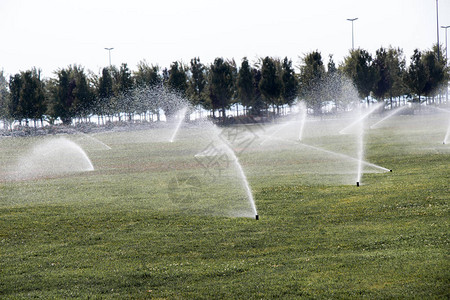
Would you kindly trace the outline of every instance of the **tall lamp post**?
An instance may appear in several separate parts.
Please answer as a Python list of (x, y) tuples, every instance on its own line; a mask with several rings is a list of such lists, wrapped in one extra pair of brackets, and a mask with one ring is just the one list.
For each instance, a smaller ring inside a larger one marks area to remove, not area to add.
[(354, 18), (350, 19), (347, 19), (347, 20), (352, 22), (352, 50), (354, 50), (354, 31), (353, 22), (357, 20), (359, 18)]
[(440, 59), (440, 53), (439, 49), (440, 45), (439, 40), (439, 13), (438, 4), (438, 0), (436, 0), (436, 18), (437, 40), (437, 49), (438, 63)]
[[(438, 4), (438, 0), (436, 0), (436, 25), (437, 43), (437, 57), (438, 65), (440, 62), (440, 51), (439, 32), (439, 13)], [(441, 102), (441, 98), (442, 88), (439, 88), (438, 95), (438, 100), (440, 104)]]
[[(450, 25), (446, 26), (441, 26), (441, 28), (445, 29), (445, 45), (446, 65), (447, 63), (446, 67), (448, 64), (448, 54), (447, 37), (447, 29), (450, 28)], [(447, 82), (446, 93), (446, 100), (448, 103), (448, 84)]]
[(109, 54), (109, 65), (111, 69), (111, 50), (115, 49), (113, 48), (105, 48), (103, 49), (108, 50)]

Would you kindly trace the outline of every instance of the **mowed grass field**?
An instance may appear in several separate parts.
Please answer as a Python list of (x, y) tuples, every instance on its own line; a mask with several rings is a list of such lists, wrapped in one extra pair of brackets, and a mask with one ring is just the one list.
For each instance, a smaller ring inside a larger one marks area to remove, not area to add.
[[(436, 115), (394, 117), (379, 128), (365, 132), (365, 160), (394, 171), (364, 173), (361, 187), (354, 185), (354, 161), (342, 157), (279, 141), (265, 143), (264, 150), (259, 147), (263, 134), (270, 135), (270, 128), (254, 130), (254, 139), (237, 153), (249, 181), (261, 220), (236, 216), (252, 214), (237, 170), (227, 161), (204, 161), (194, 155), (208, 147), (207, 138), (186, 128), (181, 128), (179, 140), (169, 144), (161, 128), (127, 132), (105, 132), (90, 136), (78, 135), (63, 136), (84, 148), (95, 167), (94, 171), (14, 181), (6, 179), (14, 170), (14, 161), (26, 155), (33, 145), (54, 137), (0, 139), (0, 250), (0, 299), (33, 298), (235, 299), (302, 298), (402, 298), (445, 299), (450, 296), (449, 223), (450, 179), (450, 145), (441, 144), (447, 130), (448, 116)], [(306, 124), (304, 143), (352, 156), (353, 137), (335, 135), (341, 123), (330, 121), (314, 121)], [(99, 141), (111, 147), (107, 149)]]

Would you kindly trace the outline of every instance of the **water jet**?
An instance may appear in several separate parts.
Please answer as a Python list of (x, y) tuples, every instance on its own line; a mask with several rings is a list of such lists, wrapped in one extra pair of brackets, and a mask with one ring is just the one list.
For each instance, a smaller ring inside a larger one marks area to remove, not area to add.
[(306, 106), (304, 102), (300, 102), (299, 106), (301, 119), (300, 122), (299, 134), (298, 139), (300, 141), (302, 140), (304, 128), (307, 116), (307, 110)]
[(172, 143), (173, 143), (176, 137), (179, 130), (184, 119), (185, 114), (187, 110), (187, 106), (185, 106), (177, 112), (178, 120), (176, 123), (176, 125), (172, 135), (169, 141)]
[(443, 144), (446, 144), (450, 136), (450, 117), (449, 120), (447, 129), (443, 142)]
[[(250, 204), (255, 216), (258, 216), (256, 207), (252, 192), (248, 181), (244, 171), (240, 162), (233, 149), (224, 141), (223, 143), (228, 153), (231, 157), (237, 169), (241, 179), (247, 195), (247, 198)], [(215, 128), (217, 128), (216, 125)]]
[(107, 150), (111, 150), (111, 147), (106, 144), (98, 139), (94, 137), (91, 135), (89, 135), (80, 131), (76, 132), (82, 135), (82, 137), (83, 137), (87, 138), (92, 141), (99, 145), (105, 149)]
[[(229, 178), (233, 178), (242, 186), (247, 202), (240, 202), (242, 196), (239, 192), (243, 190), (233, 188), (233, 190), (238, 191), (239, 195), (236, 199), (232, 198), (225, 202), (231, 203), (236, 200), (240, 201), (231, 206), (227, 206), (232, 210), (228, 212), (232, 216), (253, 218), (258, 215), (250, 186), (242, 166), (230, 142), (219, 128), (214, 124), (207, 120), (200, 129), (202, 133), (202, 137), (205, 137), (204, 142), (208, 142), (208, 145), (194, 155), (195, 160), (204, 168), (208, 177), (205, 181), (212, 181), (213, 187), (217, 184), (225, 181)], [(225, 193), (229, 196), (231, 191), (227, 188)], [(212, 169), (220, 170), (218, 174)], [(219, 180), (217, 180), (218, 177), (223, 177)], [(195, 143), (200, 144), (200, 140)]]
[(384, 104), (384, 102), (382, 102), (375, 105), (374, 105), (367, 111), (363, 114), (362, 115), (362, 111), (360, 108), (359, 111), (358, 118), (346, 127), (339, 131), (340, 134), (346, 134), (351, 133), (350, 129), (352, 128), (363, 121), (370, 115), (378, 109), (382, 107)]
[(383, 118), (374, 124), (369, 127), (372, 129), (374, 129), (379, 127), (379, 124), (390, 118), (395, 115), (399, 113), (409, 107), (407, 106), (403, 106), (392, 110)]
[(60, 138), (47, 140), (38, 144), (34, 145), (30, 152), (21, 157), (16, 168), (17, 174), (16, 179), (21, 180), (34, 179), (34, 178), (59, 176), (72, 173), (93, 171), (94, 167), (86, 153), (79, 145), (65, 138)]

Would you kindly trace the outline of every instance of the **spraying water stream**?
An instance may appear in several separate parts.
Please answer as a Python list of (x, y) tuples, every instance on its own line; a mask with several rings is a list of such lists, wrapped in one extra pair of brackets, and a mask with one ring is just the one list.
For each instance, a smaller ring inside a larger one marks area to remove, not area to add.
[(367, 111), (363, 114), (362, 115), (362, 110), (360, 110), (358, 115), (359, 117), (349, 125), (343, 129), (338, 132), (341, 134), (349, 134), (354, 127), (360, 123), (375, 111), (385, 104), (383, 103), (379, 103), (375, 105), (374, 105)]
[[(239, 160), (231, 146), (225, 141), (223, 141), (223, 144), (227, 153), (231, 158), (237, 169), (243, 185), (246, 192), (247, 198), (252, 209), (254, 215), (256, 219), (259, 219), (253, 195), (248, 181), (244, 171), (241, 164), (240, 164)], [(214, 125), (214, 128), (217, 134), (219, 130), (216, 125)]]
[(407, 106), (404, 106), (397, 108), (393, 110), (383, 118), (381, 120), (370, 126), (371, 129), (374, 129), (379, 127), (379, 123), (380, 124), (386, 120), (399, 113), (409, 107)]
[(176, 115), (177, 115), (179, 119), (176, 124), (176, 126), (171, 137), (169, 141), (172, 143), (173, 143), (181, 126), (181, 125), (184, 120), (184, 116), (187, 110), (187, 107), (184, 107), (178, 111)]
[(304, 102), (300, 102), (299, 106), (300, 110), (300, 124), (298, 140), (301, 141), (303, 136), (304, 127), (306, 120), (307, 116), (307, 112), (306, 105), (305, 106)]

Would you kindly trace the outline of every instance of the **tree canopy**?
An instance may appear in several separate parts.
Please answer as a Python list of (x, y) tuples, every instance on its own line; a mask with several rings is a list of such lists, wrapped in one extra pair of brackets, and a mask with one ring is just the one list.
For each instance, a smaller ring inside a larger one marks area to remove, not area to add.
[(401, 48), (378, 48), (373, 56), (363, 48), (350, 51), (338, 68), (330, 54), (326, 66), (318, 50), (304, 54), (296, 71), (288, 57), (281, 59), (267, 56), (252, 63), (245, 56), (238, 67), (235, 61), (217, 57), (212, 64), (204, 65), (197, 56), (191, 59), (189, 66), (176, 61), (171, 64), (169, 69), (149, 64), (145, 61), (139, 62), (134, 72), (125, 64), (103, 68), (97, 75), (76, 64), (56, 70), (53, 78), (41, 78), (41, 71), (35, 68), (12, 75), (7, 80), (2, 70), (0, 74), (0, 118), (4, 124), (16, 121), (27, 124), (31, 120), (45, 120), (52, 123), (58, 120), (65, 124), (71, 124), (75, 118), (88, 120), (92, 116), (121, 120), (125, 114), (130, 122), (135, 114), (156, 114), (158, 121), (161, 108), (168, 115), (174, 114), (177, 99), (168, 102), (169, 94), (156, 95), (153, 89), (166, 89), (191, 103), (193, 107), (210, 110), (214, 119), (215, 113), (219, 109), (224, 122), (229, 108), (235, 106), (237, 115), (239, 105), (244, 106), (246, 114), (260, 116), (269, 112), (280, 114), (280, 108), (292, 105), (302, 100), (317, 114), (322, 113), (323, 107), (332, 103), (337, 110), (347, 109), (349, 101), (357, 101), (354, 86), (360, 98), (369, 100), (369, 95), (381, 101), (389, 101), (392, 108), (393, 98), (403, 96), (413, 100), (434, 99), (449, 79), (449, 69), (441, 48), (436, 46), (424, 51), (416, 49), (407, 63)]

